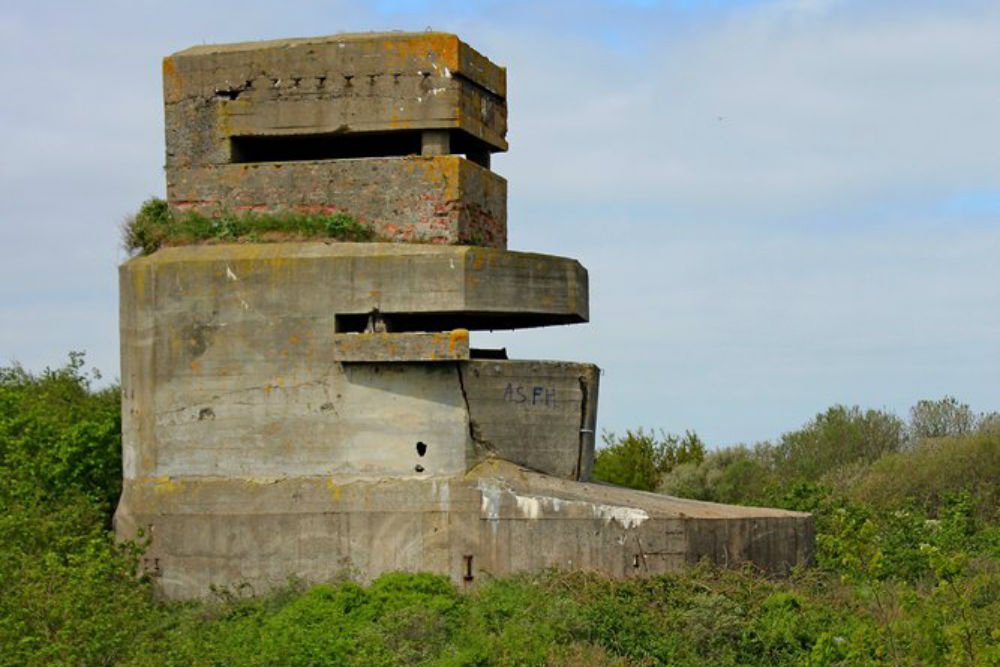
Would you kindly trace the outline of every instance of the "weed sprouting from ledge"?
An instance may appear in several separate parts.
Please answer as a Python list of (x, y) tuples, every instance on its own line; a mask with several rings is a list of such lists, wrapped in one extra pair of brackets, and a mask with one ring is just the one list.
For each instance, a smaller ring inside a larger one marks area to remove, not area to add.
[(378, 241), (375, 230), (345, 213), (314, 213), (289, 211), (236, 213), (224, 211), (212, 216), (193, 211), (178, 211), (170, 208), (165, 200), (151, 198), (145, 201), (137, 213), (126, 220), (122, 228), (123, 245), (129, 253), (148, 255), (165, 246), (187, 245), (212, 242), (261, 242), (303, 239), (332, 239), (342, 241)]

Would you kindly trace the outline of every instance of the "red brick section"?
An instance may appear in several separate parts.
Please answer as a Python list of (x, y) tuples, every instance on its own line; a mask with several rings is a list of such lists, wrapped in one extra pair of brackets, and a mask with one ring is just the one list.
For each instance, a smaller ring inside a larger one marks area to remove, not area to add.
[(430, 157), (400, 157), (277, 163), (261, 163), (175, 168), (168, 171), (167, 195), (170, 206), (182, 210), (194, 210), (209, 215), (223, 211), (273, 211), (288, 210), (305, 212), (346, 213), (363, 223), (371, 225), (379, 236), (387, 240), (481, 246), (506, 249), (506, 180), (494, 173), (458, 156), (447, 155)]

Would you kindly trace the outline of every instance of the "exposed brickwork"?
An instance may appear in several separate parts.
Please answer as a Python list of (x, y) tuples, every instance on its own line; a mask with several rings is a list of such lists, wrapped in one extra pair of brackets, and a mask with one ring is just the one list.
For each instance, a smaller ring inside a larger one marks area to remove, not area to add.
[[(303, 211), (345, 212), (374, 227), (380, 237), (402, 241), (506, 247), (506, 180), (487, 169), (456, 155), (422, 156), (422, 132), (446, 132), (443, 151), (479, 156), (506, 149), (506, 73), (453, 35), (441, 33), (338, 35), (339, 36), (190, 48), (164, 59), (167, 194), (172, 207), (203, 212), (288, 209)], [(368, 142), (345, 150), (343, 142)]]
[(506, 181), (494, 173), (458, 156), (447, 155), (431, 157), (377, 158), (312, 162), (260, 163), (177, 168), (168, 172), (168, 201), (174, 208), (195, 210), (208, 214), (221, 210), (345, 212), (372, 226), (381, 237), (401, 241), (483, 245), (501, 249), (506, 248)]

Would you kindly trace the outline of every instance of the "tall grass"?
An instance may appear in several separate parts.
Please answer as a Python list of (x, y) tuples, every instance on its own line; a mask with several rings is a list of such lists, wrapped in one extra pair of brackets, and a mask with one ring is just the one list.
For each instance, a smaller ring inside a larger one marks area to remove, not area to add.
[(181, 245), (215, 241), (237, 241), (260, 242), (264, 241), (325, 238), (346, 241), (373, 241), (376, 237), (374, 230), (345, 213), (308, 213), (285, 211), (271, 213), (251, 212), (242, 213), (222, 212), (214, 216), (207, 216), (194, 211), (175, 211), (162, 199), (152, 198), (143, 203), (139, 211), (125, 222), (122, 232), (123, 245), (128, 252), (149, 254), (166, 245)]

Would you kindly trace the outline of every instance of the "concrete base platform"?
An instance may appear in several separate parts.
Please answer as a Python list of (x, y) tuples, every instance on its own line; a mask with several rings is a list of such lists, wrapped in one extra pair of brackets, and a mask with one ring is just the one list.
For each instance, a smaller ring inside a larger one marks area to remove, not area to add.
[(211, 587), (249, 584), (256, 592), (284, 584), (292, 576), (316, 582), (347, 574), (364, 582), (388, 571), (430, 571), (446, 574), (458, 584), (472, 584), (484, 576), (555, 568), (595, 570), (616, 577), (644, 576), (672, 571), (704, 559), (728, 567), (748, 562), (770, 573), (783, 574), (793, 566), (807, 564), (812, 557), (813, 529), (810, 515), (770, 509), (729, 506), (680, 499), (593, 483), (575, 482), (531, 471), (499, 459), (490, 459), (463, 475), (429, 478), (292, 477), (277, 479), (189, 477), (144, 477), (127, 480), (116, 520), (119, 536), (133, 535), (141, 527), (153, 538), (144, 563), (164, 598), (176, 599), (208, 596)]

